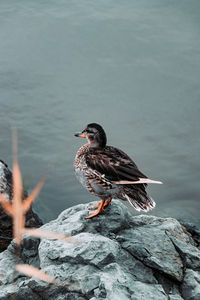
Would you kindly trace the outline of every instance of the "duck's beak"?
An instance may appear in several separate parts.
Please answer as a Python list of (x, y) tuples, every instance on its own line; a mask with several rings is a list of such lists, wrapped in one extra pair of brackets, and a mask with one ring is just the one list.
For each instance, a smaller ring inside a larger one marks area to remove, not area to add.
[(78, 132), (80, 133), (76, 133), (75, 136), (78, 137), (82, 138), (86, 138), (85, 132)]

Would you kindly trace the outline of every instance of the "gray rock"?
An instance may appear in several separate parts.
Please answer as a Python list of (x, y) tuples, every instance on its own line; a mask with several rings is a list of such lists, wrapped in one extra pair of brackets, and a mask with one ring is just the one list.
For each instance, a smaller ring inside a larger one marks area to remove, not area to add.
[(29, 287), (25, 286), (25, 287), (22, 286), (17, 290), (16, 295), (16, 300), (42, 300), (42, 298), (38, 295), (33, 292)]
[(178, 294), (174, 295), (169, 295), (169, 300), (185, 300), (179, 295), (181, 294)]
[(186, 222), (185, 220), (180, 220), (180, 222), (192, 236), (192, 237), (195, 242), (195, 244), (198, 248), (200, 251), (200, 231), (199, 224), (195, 224), (190, 222)]
[(156, 269), (166, 274), (171, 276), (179, 281), (181, 281), (183, 277), (183, 262), (172, 241), (171, 242), (171, 238), (176, 232), (180, 232), (185, 238), (185, 233), (183, 232), (182, 227), (177, 221), (173, 219), (168, 219), (158, 218), (151, 216), (147, 216), (141, 215), (134, 218), (132, 222), (132, 228), (121, 231), (117, 238), (117, 239), (121, 244), (124, 249), (125, 249), (135, 257), (142, 261), (144, 264)]
[(160, 285), (149, 285), (139, 282), (134, 282), (132, 286), (132, 291), (131, 300), (139, 300), (144, 299), (153, 300), (157, 299), (158, 300), (168, 300), (168, 297), (164, 291), (162, 286)]
[(187, 269), (185, 273), (184, 282), (183, 280), (182, 289), (182, 293), (185, 300), (199, 300), (200, 298), (200, 272), (194, 271), (190, 269)]
[(49, 264), (49, 260), (60, 262), (67, 262), (72, 264), (76, 263), (83, 264), (89, 264), (94, 266), (100, 268), (109, 263), (114, 262), (119, 254), (120, 250), (118, 243), (105, 237), (98, 235), (82, 232), (84, 233), (77, 234), (76, 238), (79, 244), (75, 245), (72, 243), (63, 243), (62, 241), (58, 241), (42, 240), (39, 247), (39, 255), (40, 259), (41, 267), (44, 267)]
[(183, 235), (181, 239), (179, 239), (171, 237), (171, 239), (173, 242), (175, 246), (175, 247), (180, 254), (183, 259), (184, 259), (186, 267), (191, 268), (195, 270), (200, 268), (200, 251), (194, 246), (190, 243), (189, 242), (188, 243), (189, 239), (185, 239), (185, 241)]
[(7, 284), (9, 285), (1, 286), (0, 293), (0, 300), (6, 300), (11, 299), (11, 296), (14, 296), (17, 290), (17, 286), (14, 284)]
[(0, 253), (0, 285), (2, 285), (9, 284), (13, 282), (14, 274), (13, 269), (14, 271), (14, 266), (16, 261), (15, 256), (10, 251), (6, 250), (4, 252)]
[[(17, 299), (38, 299), (81, 300), (85, 299), (98, 300), (127, 300), (179, 300), (191, 298), (182, 298), (179, 292), (181, 287), (183, 296), (189, 286), (193, 294), (198, 295), (198, 273), (191, 270), (183, 271), (189, 266), (194, 269), (198, 268), (199, 251), (190, 235), (179, 222), (174, 219), (167, 219), (144, 215), (133, 217), (128, 210), (120, 201), (114, 200), (109, 208), (102, 214), (91, 220), (84, 219), (88, 214), (88, 207), (93, 204), (75, 206), (62, 212), (57, 219), (40, 227), (44, 230), (56, 232), (71, 236), (70, 242), (51, 240), (44, 238), (40, 240), (27, 237), (23, 243), (21, 259), (22, 262), (36, 265), (48, 274), (54, 277), (60, 284), (55, 285), (33, 278), (21, 277), (19, 273), (15, 274), (16, 278), (16, 291)], [(14, 245), (12, 242), (7, 250), (0, 254), (0, 285), (9, 286), (13, 281)], [(5, 264), (9, 266), (9, 271), (2, 269)], [(189, 276), (189, 271), (195, 272)]]
[(180, 285), (177, 285), (177, 281), (172, 281), (170, 277), (165, 275), (161, 272), (154, 272), (154, 274), (159, 284), (162, 285), (163, 288), (165, 292), (169, 297), (169, 300), (171, 299), (174, 300), (181, 300), (182, 298), (180, 292)]

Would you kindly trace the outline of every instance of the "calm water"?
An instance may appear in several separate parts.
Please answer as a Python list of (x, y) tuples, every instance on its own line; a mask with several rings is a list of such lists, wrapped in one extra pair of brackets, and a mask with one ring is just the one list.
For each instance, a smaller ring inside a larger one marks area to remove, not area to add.
[(199, 155), (200, 75), (200, 0), (172, 0), (125, 0), (121, 1), (109, 0), (96, 1), (92, 0), (33, 0), (0, 0), (0, 157), (12, 167), (11, 138), (11, 126), (18, 127), (19, 159), (23, 176), (30, 189), (35, 185), (51, 163), (56, 164), (35, 204), (35, 209), (45, 221), (55, 218), (62, 210), (76, 204), (83, 203), (97, 199), (81, 187), (73, 172), (73, 160), (77, 150), (84, 141), (74, 138), (73, 133), (82, 129), (87, 123), (96, 122), (101, 123), (107, 132), (109, 144), (123, 149), (135, 160), (141, 170), (151, 178), (164, 181), (164, 185), (151, 185), (148, 190), (157, 203), (157, 207), (152, 214), (163, 216), (181, 217), (198, 222), (200, 209), (200, 185), (199, 181), (200, 167)]

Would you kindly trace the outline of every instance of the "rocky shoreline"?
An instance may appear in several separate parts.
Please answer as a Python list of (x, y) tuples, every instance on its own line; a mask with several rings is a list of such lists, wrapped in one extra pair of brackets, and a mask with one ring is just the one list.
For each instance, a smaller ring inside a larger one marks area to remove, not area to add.
[[(42, 229), (73, 236), (76, 242), (72, 243), (45, 239), (41, 240), (27, 237), (24, 241), (22, 249), (22, 263), (35, 265), (64, 284), (60, 286), (51, 284), (32, 278), (28, 278), (18, 273), (13, 277), (14, 249), (13, 241), (8, 248), (0, 254), (0, 300), (8, 299), (16, 293), (18, 299), (57, 299), (62, 300), (66, 299), (79, 300), (87, 299), (96, 300), (119, 300), (124, 299), (143, 300), (200, 300), (200, 252), (190, 233), (177, 220), (170, 218), (162, 218), (145, 215), (133, 217), (125, 206), (119, 200), (113, 200), (111, 205), (102, 215), (90, 220), (84, 220), (88, 213), (88, 207), (95, 203), (77, 205), (62, 212), (57, 219), (43, 225)], [(15, 284), (12, 283), (15, 278)]]

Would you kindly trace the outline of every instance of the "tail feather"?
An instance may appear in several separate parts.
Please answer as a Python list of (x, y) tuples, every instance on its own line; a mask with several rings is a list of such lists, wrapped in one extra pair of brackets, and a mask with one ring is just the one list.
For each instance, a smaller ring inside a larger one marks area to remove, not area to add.
[(119, 185), (132, 184), (146, 184), (151, 183), (158, 184), (162, 184), (162, 182), (160, 181), (153, 180), (146, 178), (139, 178), (139, 180), (135, 181), (128, 180), (112, 181), (112, 183), (119, 184)]
[(132, 198), (130, 197), (126, 194), (123, 195), (126, 200), (128, 200), (132, 207), (133, 207), (138, 211), (142, 211), (140, 210), (147, 212), (155, 207), (156, 205), (155, 201), (150, 197), (146, 195), (144, 196), (140, 194), (139, 197)]

